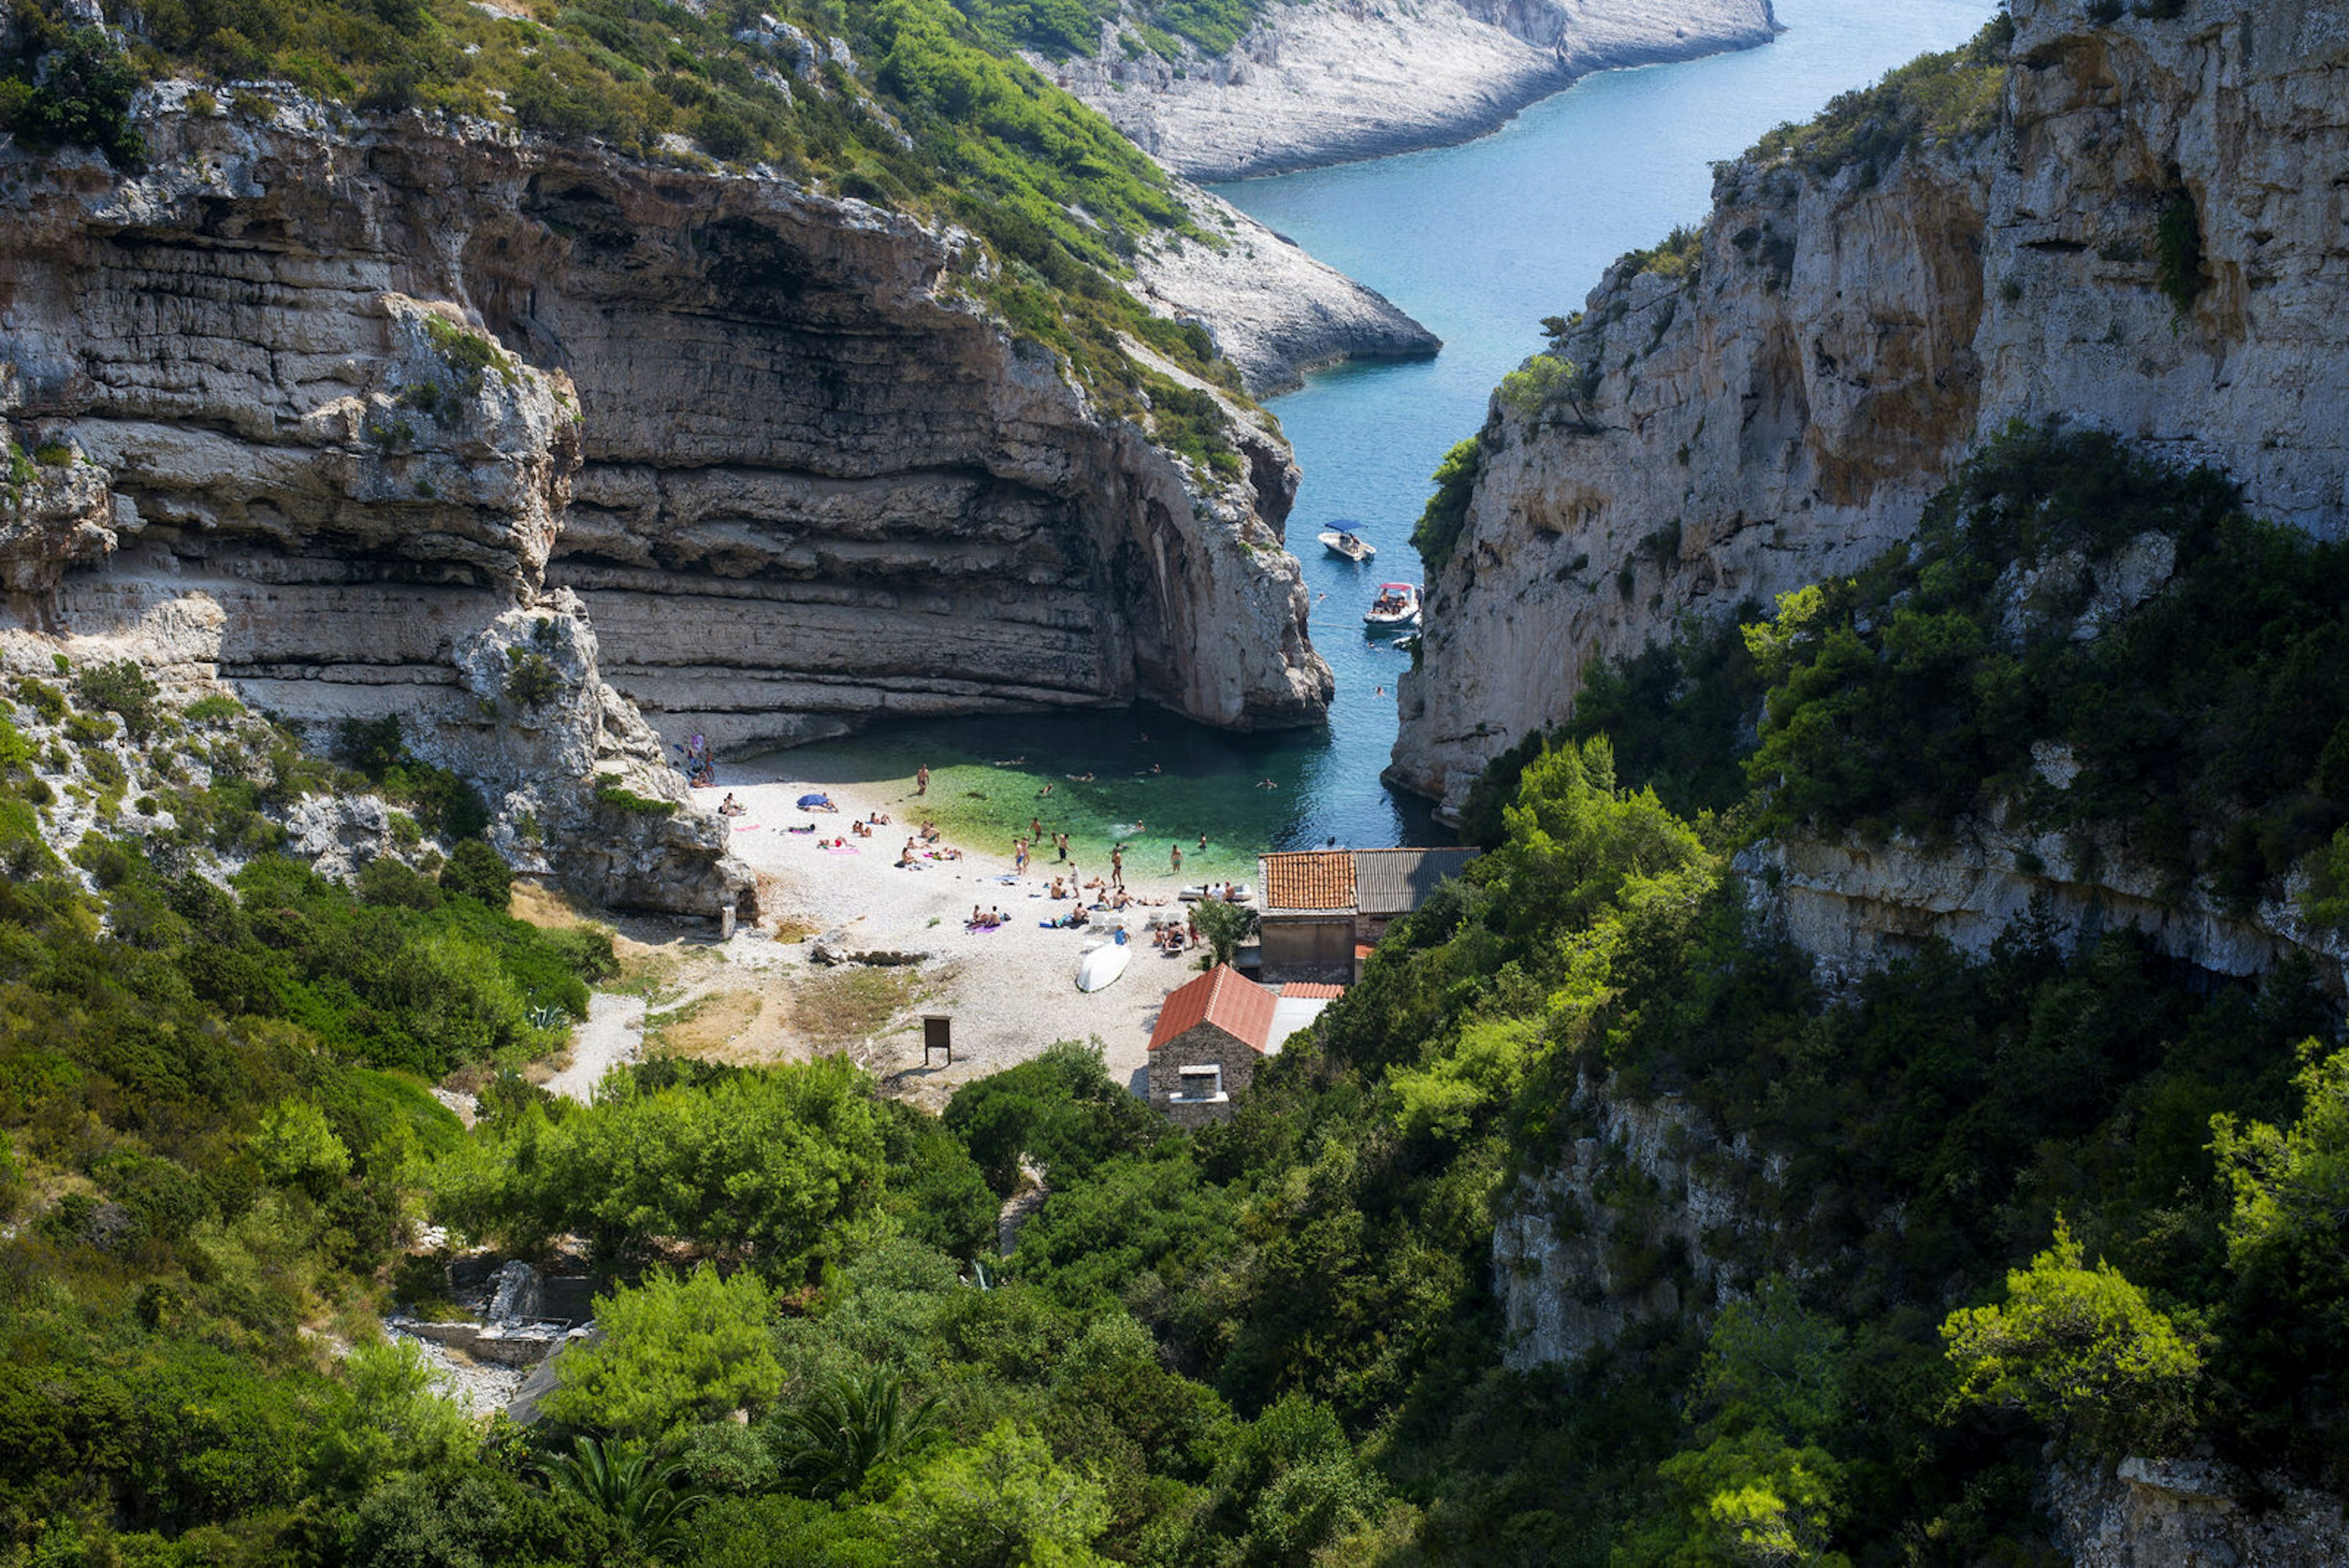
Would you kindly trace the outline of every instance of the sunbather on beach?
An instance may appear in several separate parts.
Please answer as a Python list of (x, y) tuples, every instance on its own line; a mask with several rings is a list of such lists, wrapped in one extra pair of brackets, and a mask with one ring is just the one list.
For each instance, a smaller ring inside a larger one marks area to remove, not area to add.
[(721, 815), (735, 816), (746, 814), (747, 808), (738, 802), (733, 794), (730, 792), (726, 795), (718, 809)]
[(908, 838), (902, 851), (898, 864), (901, 867), (916, 868), (920, 863), (915, 840)]

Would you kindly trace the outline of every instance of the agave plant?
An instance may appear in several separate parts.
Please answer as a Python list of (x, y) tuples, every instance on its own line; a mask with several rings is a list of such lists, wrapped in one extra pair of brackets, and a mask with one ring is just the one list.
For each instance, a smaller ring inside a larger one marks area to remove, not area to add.
[(658, 1556), (689, 1544), (685, 1527), (691, 1514), (710, 1494), (688, 1480), (683, 1464), (660, 1461), (636, 1443), (583, 1436), (574, 1439), (573, 1454), (556, 1457), (540, 1471), (551, 1491), (571, 1495), (618, 1521), (636, 1545)]
[(801, 1402), (778, 1417), (774, 1446), (780, 1467), (805, 1495), (818, 1499), (835, 1497), (856, 1489), (874, 1467), (914, 1450), (937, 1427), (936, 1406), (905, 1398), (899, 1375), (887, 1368), (873, 1368), (863, 1375), (837, 1374), (818, 1380)]

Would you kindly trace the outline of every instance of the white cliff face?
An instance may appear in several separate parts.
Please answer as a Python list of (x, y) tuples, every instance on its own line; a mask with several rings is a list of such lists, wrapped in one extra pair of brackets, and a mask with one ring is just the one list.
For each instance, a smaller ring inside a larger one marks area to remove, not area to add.
[[(2094, 24), (2074, 0), (2019, 4), (2004, 108), (1996, 134), (1970, 146), (1912, 148), (1874, 181), (1856, 167), (1819, 179), (1788, 165), (1724, 167), (1693, 282), (1618, 266), (1563, 345), (1590, 381), (1586, 395), (1531, 417), (1495, 401), (1481, 475), (1456, 549), (1432, 578), (1423, 669), (1405, 678), (1392, 777), (1456, 807), (1486, 761), (1522, 737), (1566, 718), (1588, 663), (1670, 638), (1683, 615), (1717, 617), (1853, 566), (1913, 531), (1920, 504), (1974, 444), (2014, 418), (2058, 418), (2114, 431), (2184, 459), (2216, 462), (2244, 482), (2255, 510), (2329, 535), (2349, 524), (2349, 358), (2337, 349), (2349, 247), (2331, 173), (2349, 161), (2349, 125), (2336, 85), (2349, 24), (2338, 5), (2266, 6), (2191, 0), (2178, 16)], [(2199, 290), (2182, 312), (2163, 291), (2161, 219), (2184, 192), (2199, 229)]]
[[(1211, 472), (1154, 445), (1142, 421), (1101, 415), (1049, 351), (1015, 340), (965, 289), (982, 264), (965, 236), (774, 182), (638, 166), (587, 150), (401, 121), (338, 125), (290, 99), (267, 120), (189, 114), (170, 83), (149, 95), (149, 171), (121, 179), (94, 159), (1, 151), (6, 265), (0, 405), (20, 443), (67, 442), (81, 466), (25, 488), (0, 520), (14, 622), (69, 636), (125, 638), (219, 673), (289, 719), (423, 715), (497, 792), (540, 764), (568, 776), (659, 745), (635, 713), (738, 747), (807, 738), (884, 715), (1096, 705), (1144, 697), (1238, 729), (1313, 721), (1325, 708), (1330, 679), (1305, 637), (1306, 597), (1279, 535), (1297, 472), (1268, 420), (1227, 400), (1221, 406), (1237, 472)], [(574, 628), (592, 653), (564, 678), (582, 708), (574, 737), (533, 741), (505, 767), (463, 727), (486, 697), (465, 651), (517, 610)]]
[(1229, 52), (1208, 57), (1188, 44), (1174, 62), (1147, 52), (1129, 58), (1118, 41), (1128, 26), (1106, 23), (1095, 57), (1032, 62), (1170, 168), (1193, 179), (1227, 180), (1319, 166), (1462, 140), (1495, 129), (1521, 109), (1592, 70), (1682, 58), (1768, 42), (1777, 30), (1768, 0), (1431, 0), (1417, 4), (1363, 4), (1357, 0), (1307, 0), (1271, 5)]
[(1375, 291), (1347, 277), (1208, 192), (1186, 185), (1182, 192), (1203, 230), (1221, 243), (1210, 244), (1174, 234), (1144, 244), (1129, 287), (1157, 313), (1206, 325), (1218, 349), (1240, 369), (1248, 390), (1258, 397), (1297, 386), (1307, 370), (1342, 361), (1419, 358), (1435, 354), (1441, 340)]

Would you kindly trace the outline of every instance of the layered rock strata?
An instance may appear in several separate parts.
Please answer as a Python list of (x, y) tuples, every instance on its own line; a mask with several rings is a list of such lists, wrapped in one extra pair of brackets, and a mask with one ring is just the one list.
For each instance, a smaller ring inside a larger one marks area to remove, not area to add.
[[(660, 742), (636, 715), (734, 747), (800, 740), (885, 715), (1097, 705), (1148, 698), (1206, 722), (1242, 729), (1318, 719), (1331, 682), (1305, 637), (1306, 598), (1279, 535), (1297, 471), (1268, 421), (1219, 399), (1234, 475), (1168, 454), (1136, 420), (1099, 413), (1049, 349), (1014, 339), (976, 300), (988, 263), (966, 236), (772, 181), (650, 166), (473, 128), (351, 122), (285, 96), (267, 119), (193, 112), (168, 83), (141, 109), (150, 164), (132, 179), (90, 157), (0, 151), (0, 409), (23, 443), (74, 452), (69, 468), (11, 499), (0, 528), (12, 619), (52, 633), (150, 641), (160, 659), (202, 665), (293, 721), (407, 715), (420, 753), (455, 761), (553, 835), (569, 806), (522, 798), (562, 774), (577, 811), (597, 812), (596, 773), (657, 805)], [(626, 903), (688, 897), (648, 861), (684, 849), (693, 815), (645, 809), (590, 881)], [(535, 703), (506, 691), (508, 651), (554, 666)]]
[[(1685, 616), (1717, 617), (1851, 567), (1912, 531), (1921, 504), (1972, 445), (2013, 419), (2055, 417), (2115, 430), (2184, 460), (2212, 462), (2240, 478), (2260, 512), (2330, 535), (2349, 523), (2349, 359), (2337, 347), (2349, 270), (2339, 171), (2349, 166), (2349, 122), (2336, 80), (2349, 56), (2349, 22), (2338, 5), (2188, 2), (2177, 16), (2095, 22), (2075, 0), (2016, 5), (2016, 30), (1998, 130), (1969, 146), (1913, 146), (1885, 169), (1857, 162), (1824, 175), (1751, 160), (1723, 167), (1694, 268), (1672, 277), (1635, 258), (1611, 270), (1561, 346), (1575, 369), (1565, 394), (1526, 410), (1495, 400), (1465, 524), (1447, 562), (1432, 577), (1422, 669), (1404, 679), (1392, 778), (1456, 806), (1491, 756), (1567, 715), (1589, 662), (1667, 639)], [(2182, 309), (2163, 284), (2192, 289)]]
[(1172, 59), (1140, 46), (1136, 16), (1105, 23), (1095, 56), (1034, 63), (1168, 166), (1195, 180), (1229, 180), (1320, 166), (1462, 140), (1494, 130), (1523, 108), (1593, 70), (1683, 58), (1768, 42), (1777, 30), (1769, 0), (1430, 0), (1421, 4), (1364, 4), (1360, 0), (1307, 0), (1268, 6), (1231, 50), (1211, 56), (1185, 42)]

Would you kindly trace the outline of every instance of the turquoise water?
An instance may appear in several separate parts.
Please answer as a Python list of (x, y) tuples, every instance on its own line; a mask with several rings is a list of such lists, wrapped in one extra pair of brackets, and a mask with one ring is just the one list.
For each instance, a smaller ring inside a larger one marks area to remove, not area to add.
[[(961, 768), (953, 797), (972, 836), (1029, 820), (1030, 804), (1083, 844), (1126, 837), (1164, 855), (1166, 837), (1209, 834), (1214, 867), (1236, 866), (1258, 848), (1449, 841), (1421, 805), (1380, 782), (1396, 732), (1395, 683), (1408, 655), (1361, 630), (1361, 615), (1381, 580), (1422, 580), (1407, 538), (1442, 452), (1481, 425), (1491, 388), (1540, 343), (1539, 318), (1577, 310), (1609, 261), (1706, 213), (1713, 161), (1736, 156), (1775, 123), (1809, 116), (1837, 92), (1869, 83), (1917, 54), (1964, 42), (1992, 14), (1982, 0), (1777, 0), (1783, 36), (1761, 49), (1593, 77), (1527, 110), (1497, 133), (1464, 145), (1219, 188), (1237, 206), (1389, 297), (1445, 340), (1433, 361), (1337, 369), (1272, 401), (1306, 476), (1287, 533), (1316, 600), (1312, 635), (1340, 682), (1328, 725), (1313, 732), (1259, 737), (1226, 736), (1156, 711), (958, 720), (912, 724), (798, 750), (779, 769), (847, 783), (905, 777), (918, 763)], [(1380, 553), (1361, 567), (1328, 554), (1313, 537), (1335, 519), (1351, 519)]]

